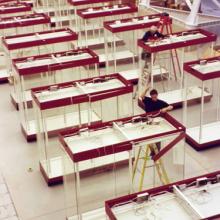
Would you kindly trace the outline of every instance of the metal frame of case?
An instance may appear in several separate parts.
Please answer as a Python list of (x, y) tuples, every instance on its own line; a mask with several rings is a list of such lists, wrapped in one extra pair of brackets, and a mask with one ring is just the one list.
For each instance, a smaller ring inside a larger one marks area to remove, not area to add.
[[(185, 51), (187, 47), (194, 46), (199, 46), (211, 43), (211, 51), (213, 51), (213, 44), (216, 40), (216, 35), (207, 31), (200, 29), (194, 29), (196, 30), (191, 30), (174, 33), (170, 36), (165, 36), (165, 38), (159, 41), (146, 43), (141, 40), (138, 40), (138, 44), (139, 48), (151, 54), (148, 73), (149, 83), (152, 88), (155, 87), (154, 77), (161, 77), (162, 85), (166, 78), (166, 80), (169, 88), (169, 82), (171, 78), (176, 81), (177, 89), (169, 91), (165, 91), (159, 94), (159, 98), (167, 102), (175, 107), (181, 106), (184, 100), (183, 93), (183, 87), (184, 75), (183, 66), (185, 58)], [(198, 100), (200, 96), (201, 90), (198, 86), (191, 89), (192, 95), (188, 100)], [(138, 88), (141, 94), (143, 86), (147, 84), (145, 77), (141, 73)], [(211, 99), (211, 94), (207, 92), (206, 97)], [(176, 49), (180, 49), (180, 55), (178, 55)], [(139, 106), (143, 107), (143, 103), (139, 102)], [(141, 60), (141, 50), (139, 52)], [(156, 65), (155, 63), (158, 59), (158, 64)], [(167, 53), (162, 56), (163, 52)], [(201, 56), (201, 54), (197, 54), (197, 56)], [(144, 71), (140, 65), (142, 72)], [(176, 74), (180, 71), (179, 75)], [(162, 66), (166, 64), (168, 66)], [(177, 71), (174, 70), (177, 68)], [(177, 39), (180, 38), (180, 40)]]
[(65, 83), (32, 89), (32, 94), (35, 110), (37, 125), (37, 140), (40, 153), (40, 165), (42, 173), (48, 185), (52, 185), (56, 183), (62, 182), (61, 159), (62, 153), (61, 155), (58, 148), (56, 153), (55, 149), (59, 147), (55, 139), (50, 137), (56, 136), (59, 132), (75, 126), (83, 127), (101, 122), (112, 120), (128, 116), (133, 115), (133, 101), (132, 96), (133, 88), (131, 84), (118, 74), (112, 74), (110, 75), (97, 77)]
[[(88, 179), (84, 180), (85, 174), (95, 178), (96, 170), (99, 168), (100, 164), (99, 160), (102, 161), (102, 167), (111, 165), (112, 169), (107, 171), (108, 173), (112, 171), (115, 179), (114, 184), (119, 185), (126, 182), (126, 189), (131, 191), (135, 190), (134, 182), (133, 178), (134, 170), (132, 167), (132, 160), (136, 161), (138, 157), (134, 149), (143, 148), (151, 144), (165, 141), (166, 143), (160, 150), (148, 160), (154, 161), (155, 165), (149, 164), (145, 171), (152, 169), (157, 169), (157, 162), (163, 158), (165, 162), (170, 162), (170, 159), (164, 157), (169, 154), (172, 155), (174, 149), (180, 150), (177, 164), (167, 168), (175, 167), (174, 169), (179, 176), (172, 181), (175, 181), (183, 178), (184, 174), (184, 144), (176, 148), (180, 142), (184, 142), (185, 132), (185, 128), (167, 113), (162, 115), (157, 115), (161, 120), (161, 125), (157, 124), (148, 124), (148, 117), (153, 116), (149, 114), (144, 114), (127, 118), (120, 119), (115, 121), (92, 125), (85, 129), (81, 129), (80, 127), (71, 129), (61, 133), (60, 140), (63, 150), (66, 154), (63, 157), (64, 169), (65, 173), (64, 180), (66, 194), (72, 198), (67, 198), (68, 205), (67, 218), (69, 219), (74, 216), (77, 219), (83, 219), (84, 212), (89, 212), (85, 207), (87, 203), (91, 203), (88, 200), (99, 193), (99, 188), (95, 179), (94, 190), (92, 189), (93, 185), (91, 184), (85, 188), (85, 181), (91, 181)], [(124, 172), (128, 180), (121, 181), (117, 181), (123, 174), (118, 174), (117, 165), (125, 159), (129, 162), (126, 167), (129, 172), (129, 176)], [(153, 185), (157, 184), (161, 185), (155, 179), (154, 174), (149, 174), (147, 179), (151, 181)], [(163, 123), (171, 125), (169, 129), (165, 127), (163, 131), (159, 128)], [(149, 129), (149, 132), (140, 132), (140, 125)], [(101, 207), (104, 201), (98, 201), (96, 198), (96, 202), (99, 202), (99, 207), (89, 207), (93, 210)], [(105, 169), (96, 177), (100, 179), (100, 174), (109, 176)], [(108, 192), (112, 189), (107, 190), (103, 184), (103, 190)], [(92, 192), (95, 194), (89, 196), (87, 192)], [(153, 131), (151, 126), (156, 126), (154, 132)], [(127, 157), (126, 159), (123, 154), (127, 153)], [(83, 199), (83, 197), (88, 199), (85, 201)], [(168, 174), (173, 175), (172, 171)], [(73, 207), (77, 207), (74, 211)], [(113, 189), (113, 195), (115, 192)]]
[[(172, 183), (167, 185), (154, 188), (144, 191), (120, 197), (111, 200), (105, 201), (105, 209), (108, 219), (113, 220), (120, 219), (120, 213), (125, 216), (127, 212), (127, 219), (131, 218), (135, 215), (137, 219), (143, 219), (143, 217), (149, 216), (148, 214), (155, 216), (161, 216), (161, 212), (166, 208), (165, 215), (171, 218), (175, 215), (176, 216), (188, 219), (205, 219), (209, 220), (214, 219), (219, 219), (220, 213), (219, 205), (216, 199), (220, 191), (219, 183), (219, 179), (220, 171), (215, 172)], [(169, 211), (168, 207), (172, 207), (172, 211)], [(159, 211), (154, 206), (160, 207)], [(143, 198), (142, 202), (140, 198)], [(209, 197), (212, 196), (212, 199)]]
[[(25, 34), (13, 36), (3, 37), (2, 42), (3, 40), (3, 47), (8, 60), (7, 65), (8, 75), (14, 75), (11, 73), (12, 69), (12, 64), (11, 60), (17, 58), (29, 56), (36, 56), (36, 55), (52, 53), (66, 50), (70, 50), (74, 48), (74, 41), (78, 40), (78, 35), (69, 28), (59, 29), (40, 32), (34, 33)], [(11, 94), (12, 103), (15, 105), (16, 109), (18, 109), (18, 100), (16, 92), (15, 94), (16, 89), (13, 87)], [(10, 79), (11, 84), (14, 84), (12, 76)]]
[[(138, 82), (139, 73), (138, 64), (136, 66), (135, 62), (138, 57), (138, 52), (137, 41), (143, 34), (143, 30), (152, 26), (159, 26), (164, 24), (166, 19), (172, 23), (170, 18), (162, 13), (160, 14), (155, 14), (130, 18), (118, 20), (104, 22), (104, 32), (105, 46), (106, 64), (107, 73), (109, 73), (109, 57), (109, 53), (111, 53), (114, 64), (114, 71), (117, 72), (117, 53), (124, 53), (127, 57), (132, 59), (133, 67), (129, 70), (122, 71), (122, 75), (126, 78), (134, 83)], [(126, 46), (126, 50), (117, 52), (117, 47), (116, 40), (117, 38), (122, 39)], [(109, 36), (112, 36), (113, 42), (109, 42)], [(129, 38), (128, 39), (128, 35), (133, 37)], [(110, 49), (109, 47), (110, 44)]]
[[(184, 63), (185, 77), (185, 90), (184, 119), (187, 126), (187, 136), (186, 140), (191, 146), (197, 150), (201, 150), (215, 146), (219, 144), (220, 140), (218, 131), (219, 131), (220, 99), (220, 74), (219, 76), (220, 68), (220, 56), (215, 57)], [(190, 115), (186, 113), (189, 111), (190, 107), (188, 107), (188, 102), (187, 95), (188, 97), (187, 89), (192, 80), (188, 80), (190, 75), (199, 82), (202, 90), (200, 97), (201, 103), (200, 107), (199, 122), (198, 124), (193, 126), (188, 124), (190, 119)], [(213, 98), (216, 104), (212, 105), (217, 107), (208, 111), (213, 113), (208, 116), (210, 117), (205, 117), (206, 110), (205, 106), (207, 87), (211, 87), (212, 90), (217, 90), (212, 92)]]
[(32, 108), (32, 101), (30, 89), (45, 85), (70, 81), (99, 75), (99, 70), (97, 66), (99, 62), (98, 56), (91, 50), (86, 48), (84, 49), (80, 49), (41, 55), (31, 57), (27, 57), (23, 58), (13, 59), (13, 63), (15, 84), (16, 94), (18, 94), (18, 98), (20, 118), (22, 127), (22, 131), (28, 141), (36, 139), (36, 132), (34, 123), (32, 123), (33, 119)]
[[(138, 12), (138, 8), (134, 5), (130, 4), (118, 4), (110, 6), (95, 7), (79, 9), (76, 11), (78, 18), (78, 25), (80, 30), (79, 31), (80, 46), (90, 46), (100, 44), (102, 43), (104, 46), (103, 23), (105, 21), (115, 19), (115, 18), (120, 19), (133, 16)], [(101, 54), (103, 55), (100, 55), (100, 62), (104, 63), (105, 61), (105, 54)], [(92, 24), (92, 30), (90, 27)], [(120, 39), (117, 40), (120, 41)]]

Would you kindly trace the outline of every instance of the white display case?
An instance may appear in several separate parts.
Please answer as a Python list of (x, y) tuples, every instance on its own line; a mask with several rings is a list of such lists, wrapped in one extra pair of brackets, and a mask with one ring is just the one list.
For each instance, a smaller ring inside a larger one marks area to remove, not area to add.
[[(22, 57), (31, 56), (56, 52), (67, 50), (74, 49), (76, 45), (76, 40), (78, 39), (78, 35), (69, 28), (59, 29), (39, 32), (10, 36), (3, 37), (2, 42), (6, 57), (7, 61), (5, 68), (9, 75), (11, 75), (12, 67), (11, 59), (19, 58)], [(11, 84), (13, 84), (13, 80), (11, 77), (10, 80)]]
[(44, 87), (32, 89), (32, 94), (35, 110), (36, 120), (29, 121), (29, 123), (36, 123), (37, 140), (40, 153), (40, 166), (46, 180), (49, 185), (62, 181), (61, 158), (60, 149), (56, 138), (47, 138), (52, 136), (56, 136), (58, 132), (77, 126), (82, 127), (103, 121), (103, 122), (133, 115), (133, 101), (132, 96), (133, 88), (131, 84), (118, 74), (111, 74), (111, 75), (92, 78)]
[[(198, 59), (203, 55), (200, 51), (207, 49), (209, 53), (213, 51), (213, 44), (216, 40), (216, 35), (207, 31), (200, 29), (194, 29), (196, 30), (191, 30), (174, 33), (170, 35), (166, 35), (163, 39), (156, 40), (152, 40), (145, 42), (142, 40), (138, 40), (138, 44), (140, 49), (140, 58), (142, 51), (148, 52), (151, 56), (144, 62), (144, 66), (140, 66), (141, 72), (139, 83), (139, 94), (143, 92), (143, 88), (146, 86), (150, 86), (158, 90), (159, 94), (159, 98), (165, 101), (169, 104), (175, 106), (181, 106), (184, 100), (183, 91), (183, 85), (184, 75), (183, 66), (184, 62), (190, 59), (194, 56)], [(201, 88), (195, 85), (193, 88), (190, 88), (190, 96), (188, 96), (188, 101), (194, 101), (199, 99), (201, 95)], [(189, 58), (187, 54), (187, 50), (191, 49), (195, 46), (197, 53), (191, 51)], [(211, 97), (211, 93), (207, 92), (205, 97)], [(159, 83), (156, 83), (156, 78), (159, 79)], [(141, 103), (143, 107), (143, 103)]]
[[(110, 6), (96, 7), (92, 7), (83, 9), (79, 9), (77, 10), (78, 20), (79, 32), (80, 46), (89, 46), (93, 45), (100, 44), (100, 42), (104, 44), (103, 23), (104, 21), (116, 19), (123, 19), (121, 18), (136, 16), (134, 15), (138, 12), (138, 8), (134, 5), (130, 4), (117, 4)], [(100, 54), (100, 62), (104, 63), (105, 61), (105, 54)], [(112, 42), (113, 38), (109, 39), (111, 38), (107, 39)], [(91, 31), (91, 25), (93, 25), (92, 33)], [(117, 39), (117, 41), (122, 41), (119, 39)]]
[(148, 219), (159, 219), (164, 220), (169, 219), (173, 219), (174, 216), (181, 220), (214, 219), (219, 219), (220, 215), (219, 199), (220, 191), (219, 171), (177, 182), (161, 187), (153, 188), (146, 191), (140, 192), (106, 201), (105, 204), (105, 210), (109, 220), (124, 220), (131, 219), (135, 220)]
[[(185, 128), (168, 114), (162, 115), (152, 118), (152, 115), (144, 115), (137, 116), (121, 119), (116, 121), (93, 125), (85, 129), (75, 128), (62, 133), (60, 140), (63, 150), (66, 154), (63, 155), (63, 165), (65, 174), (64, 179), (64, 184), (66, 196), (67, 219), (84, 219), (84, 215), (94, 219), (99, 219), (96, 215), (98, 211), (91, 212), (94, 210), (98, 210), (104, 206), (104, 199), (108, 198), (111, 199), (113, 195), (120, 195), (125, 191), (129, 192), (139, 190), (139, 185), (144, 178), (144, 184), (142, 184), (144, 188), (164, 184), (165, 172), (171, 182), (182, 179), (184, 175), (184, 144)], [(143, 160), (145, 157), (147, 162), (140, 165), (145, 167), (141, 176), (135, 175), (137, 171), (136, 166), (138, 160)], [(155, 144), (159, 145), (160, 142), (160, 149), (146, 153), (147, 149)], [(138, 154), (140, 147), (145, 155)], [(126, 161), (127, 161), (121, 169), (120, 166)]]
[[(0, 35), (1, 37), (5, 36), (14, 35), (21, 33), (23, 34), (26, 33), (38, 31), (41, 31), (45, 29), (48, 29), (50, 23), (50, 19), (47, 15), (43, 14), (35, 13), (33, 14), (24, 15), (18, 16), (6, 17), (2, 17), (0, 21)], [(0, 77), (0, 81), (5, 82), (10, 75), (5, 66), (2, 66), (2, 62), (4, 65), (8, 62), (6, 57), (4, 53), (1, 53), (1, 60)], [(3, 50), (2, 46), (1, 47)]]
[(0, 16), (3, 17), (7, 17), (8, 15), (13, 16), (17, 16), (30, 13), (32, 9), (30, 4), (23, 2), (7, 2), (0, 5)]
[(0, 30), (1, 36), (6, 36), (19, 34), (23, 33), (28, 33), (37, 31), (41, 31), (45, 29), (48, 29), (50, 22), (51, 22), (49, 16), (45, 15), (47, 14), (39, 13), (35, 13), (31, 14), (27, 14), (27, 15), (5, 17), (1, 18), (0, 23)]
[[(220, 141), (219, 131), (220, 125), (220, 75), (219, 76), (220, 68), (220, 57), (214, 57), (206, 59), (189, 62), (184, 64), (185, 76), (185, 105), (184, 114), (185, 122), (187, 129), (187, 142), (193, 147), (197, 150), (202, 150), (211, 147), (219, 145)], [(188, 99), (189, 93), (189, 89), (193, 83), (199, 85), (202, 91), (200, 95), (200, 109), (197, 114), (192, 116), (189, 112), (195, 111), (189, 106)], [(213, 97), (211, 103), (206, 103), (206, 94), (211, 91)]]
[[(137, 40), (143, 36), (146, 29), (152, 26), (156, 26), (160, 27), (164, 29), (163, 27), (167, 27), (172, 24), (172, 19), (166, 14), (163, 13), (159, 14), (155, 14), (144, 16), (135, 17), (124, 19), (104, 22), (104, 31), (105, 47), (106, 65), (107, 73), (112, 72), (109, 69), (109, 61), (113, 61), (114, 65), (114, 71), (117, 72), (117, 57), (120, 57), (119, 54), (124, 54), (125, 58), (132, 60), (132, 67), (128, 66), (129, 69), (121, 71), (121, 73), (126, 79), (130, 80), (135, 83), (139, 82), (138, 81), (139, 75), (139, 66), (137, 62), (138, 58), (138, 49)], [(124, 44), (122, 45), (117, 44), (117, 39), (123, 40)], [(110, 38), (113, 41), (109, 41)]]
[(98, 56), (90, 49), (78, 49), (76, 50), (71, 50), (67, 51), (41, 55), (30, 57), (14, 59), (13, 64), (14, 71), (13, 72), (15, 81), (14, 84), (14, 93), (17, 98), (17, 102), (19, 106), (19, 111), (21, 119), (22, 130), (28, 140), (35, 136), (36, 133), (35, 128), (35, 124), (33, 123), (34, 117), (33, 110), (31, 109), (32, 105), (32, 99), (30, 89), (42, 86), (75, 80), (82, 79), (99, 75), (99, 70), (97, 67), (99, 60)]
[(42, 0), (40, 1), (35, 1), (34, 4), (34, 11), (38, 13), (44, 13), (51, 17), (51, 23), (53, 27), (61, 27), (61, 28), (65, 27), (69, 27), (69, 26), (71, 23), (71, 8), (66, 0)]
[[(80, 9), (87, 8), (90, 4), (92, 8), (93, 7), (96, 7), (112, 5), (114, 1), (114, 4), (117, 4), (121, 2), (121, 0), (68, 0), (68, 3), (71, 5), (73, 12), (71, 10), (71, 21), (72, 19), (71, 27), (73, 27), (75, 31), (79, 32), (80, 31), (78, 18), (77, 14), (77, 10)], [(104, 44), (104, 40), (103, 40), (100, 42), (93, 40), (95, 41), (92, 41), (88, 42), (88, 45), (91, 46), (95, 45)], [(97, 30), (98, 26), (95, 24), (90, 24), (92, 25), (88, 26), (87, 27), (88, 32), (89, 30), (92, 31)], [(85, 45), (85, 42), (82, 42), (82, 46)]]

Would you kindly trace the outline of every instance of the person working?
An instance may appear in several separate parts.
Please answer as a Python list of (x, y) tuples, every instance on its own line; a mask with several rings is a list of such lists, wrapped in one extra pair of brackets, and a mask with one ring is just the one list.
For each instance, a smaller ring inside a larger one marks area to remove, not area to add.
[[(158, 112), (164, 113), (172, 110), (173, 108), (173, 106), (169, 105), (169, 104), (162, 100), (158, 99), (158, 93), (156, 89), (152, 89), (150, 92), (150, 97), (147, 97), (146, 95), (149, 89), (149, 87), (147, 87), (144, 91), (139, 98), (143, 103), (145, 108), (146, 113), (160, 111)], [(161, 142), (157, 142), (156, 144), (155, 142), (156, 148), (156, 149), (152, 146), (154, 145), (150, 145), (151, 152), (150, 155), (152, 157), (160, 151), (161, 147)]]
[(149, 87), (147, 87), (143, 92), (139, 98), (142, 102), (144, 105), (145, 110), (147, 113), (152, 112), (159, 111), (163, 113), (168, 112), (166, 111), (171, 111), (173, 108), (173, 106), (169, 105), (169, 104), (162, 100), (158, 99), (158, 94), (157, 90), (153, 89), (150, 92), (150, 97), (147, 97), (146, 95), (149, 89)]
[[(142, 73), (144, 78), (146, 79), (146, 84), (150, 83), (151, 77), (152, 68), (151, 65), (151, 53), (150, 53), (147, 51), (143, 50), (141, 54), (141, 59), (144, 61)], [(164, 35), (159, 32), (157, 27), (155, 26), (151, 26), (150, 30), (145, 33), (142, 39), (145, 42), (152, 42), (159, 41), (159, 40), (164, 38)]]
[(161, 38), (164, 38), (164, 35), (157, 30), (159, 29), (155, 26), (151, 26), (149, 31), (145, 32), (144, 36), (143, 36), (142, 40), (146, 42), (149, 41), (153, 41), (157, 40)]

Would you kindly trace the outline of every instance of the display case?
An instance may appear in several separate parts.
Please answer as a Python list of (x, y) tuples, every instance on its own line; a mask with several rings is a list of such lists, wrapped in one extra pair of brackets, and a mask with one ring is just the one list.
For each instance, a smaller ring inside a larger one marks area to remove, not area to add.
[[(185, 76), (185, 98), (184, 113), (185, 123), (187, 127), (187, 137), (186, 139), (189, 144), (197, 150), (202, 150), (214, 146), (219, 145), (220, 141), (220, 138), (218, 130), (220, 127), (220, 105), (220, 56), (206, 59), (189, 62), (184, 64)], [(191, 84), (198, 85), (202, 91), (200, 95), (200, 110), (196, 110), (199, 113), (193, 114), (194, 109), (188, 104), (189, 88), (193, 85)], [(210, 90), (213, 96), (211, 103), (206, 103), (206, 95)]]
[[(165, 180), (175, 181), (183, 178), (184, 172), (184, 144), (185, 128), (178, 122), (168, 114), (156, 115), (144, 114), (101, 124), (92, 125), (85, 129), (75, 128), (63, 133), (60, 139), (65, 154), (63, 156), (63, 163), (65, 175), (64, 180), (67, 205), (67, 219), (85, 219), (82, 217), (92, 210), (97, 210), (104, 206), (103, 199), (107, 198), (111, 199), (113, 195), (118, 195), (126, 191), (130, 192), (138, 190), (140, 186), (144, 188), (154, 185), (163, 185)], [(120, 164), (127, 159), (127, 166), (125, 163), (125, 168), (119, 168)], [(141, 171), (141, 175), (137, 176), (137, 166)], [(91, 214), (90, 218), (99, 219)], [(141, 165), (139, 160), (145, 161)], [(112, 168), (106, 170), (106, 166)], [(69, 218), (72, 216), (76, 218)]]
[[(49, 53), (67, 50), (74, 49), (76, 45), (76, 40), (78, 39), (78, 35), (69, 28), (59, 29), (39, 32), (10, 36), (3, 37), (2, 41), (4, 50), (8, 61), (5, 67), (8, 72), (8, 75), (11, 75), (12, 67), (11, 59), (22, 57), (31, 56)], [(10, 81), (13, 83), (13, 79), (11, 77)]]
[[(57, 83), (66, 82), (73, 80), (77, 80), (94, 76), (94, 77), (99, 75), (99, 70), (97, 67), (99, 60), (98, 56), (90, 49), (79, 49), (75, 50), (71, 50), (67, 51), (41, 55), (32, 57), (14, 59), (13, 62), (14, 85), (12, 93), (12, 97), (13, 97), (17, 98), (17, 101), (21, 118), (22, 129), (27, 139), (35, 134), (35, 128), (32, 122), (34, 116), (30, 108), (32, 107), (32, 100), (30, 90), (31, 88), (35, 88), (40, 86), (44, 86)], [(14, 99), (12, 98), (12, 102)]]
[[(72, 27), (74, 27), (74, 31), (75, 29), (78, 33), (79, 31), (79, 30), (78, 23), (79, 25), (77, 14), (77, 10), (80, 9), (87, 8), (89, 4), (90, 5), (93, 7), (104, 6), (112, 5), (114, 1), (114, 5), (115, 4), (122, 2), (119, 0), (84, 0), (68, 0), (68, 2), (73, 8), (73, 12), (71, 13)], [(91, 31), (98, 28), (97, 27), (95, 24), (90, 24), (92, 25), (88, 26), (87, 27), (88, 32), (89, 30)], [(102, 45), (104, 42), (103, 40)], [(98, 43), (100, 42), (95, 42)]]
[(45, 13), (49, 16), (51, 17), (51, 23), (53, 27), (58, 27), (62, 28), (65, 27), (69, 27), (71, 23), (71, 17), (72, 9), (66, 0), (58, 0), (60, 1), (52, 0), (43, 0), (39, 1), (34, 1), (34, 11), (38, 13)]
[(146, 219), (159, 219), (163, 220), (168, 219), (172, 219), (175, 215), (178, 219), (189, 220), (198, 219), (217, 220), (220, 216), (219, 198), (220, 192), (220, 183), (219, 179), (220, 171), (204, 175), (184, 180), (160, 187), (152, 188), (148, 190), (106, 201), (105, 204), (105, 209), (108, 219), (113, 220), (118, 220), (133, 219), (137, 220)]
[[(213, 44), (216, 40), (216, 35), (207, 31), (200, 29), (194, 29), (196, 30), (191, 30), (174, 33), (158, 40), (145, 42), (142, 40), (138, 40), (139, 52), (141, 58), (142, 50), (150, 54), (150, 57), (146, 59), (142, 62), (140, 79), (139, 82), (139, 93), (143, 92), (143, 88), (146, 86), (151, 86), (152, 88), (156, 88), (159, 92), (159, 98), (174, 106), (181, 106), (184, 100), (183, 91), (183, 81), (184, 77), (183, 70), (183, 63), (188, 60), (192, 60), (193, 55), (197, 58), (204, 55), (204, 51), (208, 51), (209, 55), (213, 50)], [(199, 99), (202, 92), (200, 87), (195, 85), (194, 87), (190, 88), (190, 92), (188, 98), (189, 101), (194, 101)], [(212, 93), (208, 92), (204, 95), (210, 98)], [(157, 84), (155, 81), (156, 77), (159, 81)], [(188, 50), (191, 53), (187, 53)]]
[(24, 2), (12, 2), (10, 3), (5, 3), (0, 5), (0, 13), (1, 17), (4, 17), (9, 15), (10, 14), (12, 16), (16, 16), (20, 15), (25, 14), (31, 11), (31, 9), (32, 9), (30, 5)]
[[(48, 29), (48, 26), (50, 22), (50, 18), (44, 14), (38, 14), (33, 14), (19, 16), (9, 17), (2, 17), (0, 21), (0, 35), (3, 36), (13, 35), (21, 33), (25, 33), (43, 30), (44, 28)], [(6, 81), (9, 76), (10, 76), (6, 68), (4, 68), (6, 67), (1, 65), (0, 70), (0, 81)], [(4, 53), (2, 53), (0, 57), (1, 64), (5, 65), (6, 62), (7, 64), (7, 60)]]
[(44, 30), (44, 28), (48, 29), (50, 22), (50, 18), (46, 14), (40, 13), (32, 13), (34, 14), (29, 14), (25, 15), (8, 17), (1, 18), (0, 22), (0, 26), (1, 36), (15, 35), (15, 34), (32, 32)]
[[(78, 20), (79, 32), (80, 46), (87, 46), (96, 45), (102, 43), (104, 44), (103, 27), (103, 21), (111, 20), (116, 19), (121, 19), (127, 17), (131, 17), (135, 15), (138, 11), (138, 9), (135, 5), (127, 4), (115, 4), (111, 6), (96, 7), (92, 7), (84, 9), (79, 9), (77, 10)], [(100, 61), (104, 63), (105, 61), (105, 54), (100, 54)], [(91, 25), (95, 25), (93, 26), (93, 30), (91, 33)], [(116, 41), (121, 41), (121, 40), (117, 38)], [(112, 42), (112, 39), (107, 39)]]
[(81, 127), (102, 121), (107, 121), (129, 116), (133, 115), (133, 105), (132, 94), (133, 88), (131, 84), (118, 74), (112, 74), (108, 76), (103, 76), (54, 85), (41, 88), (32, 89), (32, 96), (34, 101), (37, 124), (37, 140), (40, 152), (40, 160), (41, 170), (45, 178), (49, 185), (57, 182), (62, 181), (60, 150), (55, 138), (47, 138), (55, 135), (60, 131), (77, 126)]
[[(122, 71), (121, 73), (126, 79), (130, 80), (134, 83), (137, 83), (139, 75), (139, 66), (137, 62), (136, 63), (138, 56), (137, 39), (141, 38), (144, 34), (145, 29), (150, 27), (154, 25), (155, 26), (162, 27), (172, 23), (172, 19), (166, 14), (163, 13), (159, 14), (155, 14), (124, 19), (104, 22), (104, 31), (105, 47), (106, 65), (107, 73), (112, 72), (109, 69), (109, 62), (113, 61), (114, 65), (114, 71), (116, 72), (118, 71), (117, 66), (117, 57), (123, 54), (127, 59), (132, 59), (132, 65), (126, 65), (128, 69)], [(116, 38), (123, 40), (124, 44), (120, 45), (116, 44)], [(109, 42), (109, 35), (113, 41)]]

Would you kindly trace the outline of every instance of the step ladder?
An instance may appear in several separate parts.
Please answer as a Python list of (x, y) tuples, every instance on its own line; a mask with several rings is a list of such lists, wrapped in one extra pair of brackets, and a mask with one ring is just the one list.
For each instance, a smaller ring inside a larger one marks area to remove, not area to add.
[[(153, 159), (151, 157), (151, 156), (157, 154), (159, 151), (157, 144), (153, 143), (155, 144), (148, 144), (146, 147), (141, 147), (138, 150), (137, 156), (134, 162), (134, 166), (132, 176), (133, 185), (134, 184), (135, 178), (139, 170), (138, 169), (138, 165), (142, 160), (143, 162), (142, 167), (140, 171), (140, 178), (138, 186), (138, 191), (142, 191), (143, 189), (144, 178), (148, 167), (148, 164), (146, 163)], [(163, 164), (163, 163), (162, 159), (157, 159), (159, 160), (154, 161), (154, 165), (153, 165), (156, 169), (158, 176), (162, 184), (165, 185), (170, 183), (167, 173)], [(142, 153), (143, 149), (144, 148), (144, 153), (143, 151)]]
[[(151, 87), (153, 87), (153, 81), (154, 73), (152, 76), (152, 70), (156, 71), (154, 67), (159, 66), (157, 72), (159, 71), (158, 75), (157, 73), (156, 75), (160, 76), (162, 84), (163, 90), (165, 90), (165, 88), (164, 81), (167, 79), (171, 79), (171, 75), (168, 71), (164, 71), (165, 67), (164, 66), (164, 62), (161, 62), (168, 58), (166, 57), (164, 58), (160, 53), (156, 53), (154, 56), (153, 61), (151, 61), (151, 58), (147, 59), (141, 72), (141, 78), (139, 81), (140, 85), (139, 83), (138, 87), (142, 88), (147, 86), (148, 88), (150, 83), (151, 83)], [(167, 51), (171, 60), (171, 63), (174, 74), (174, 78), (177, 82), (177, 72), (181, 73), (181, 68), (178, 56), (177, 49)], [(173, 33), (172, 28), (172, 21), (169, 16), (163, 16), (158, 26), (157, 25), (159, 33), (167, 34), (171, 34)], [(157, 64), (155, 66), (155, 64), (157, 60)], [(150, 68), (151, 66), (152, 64), (152, 68)]]

